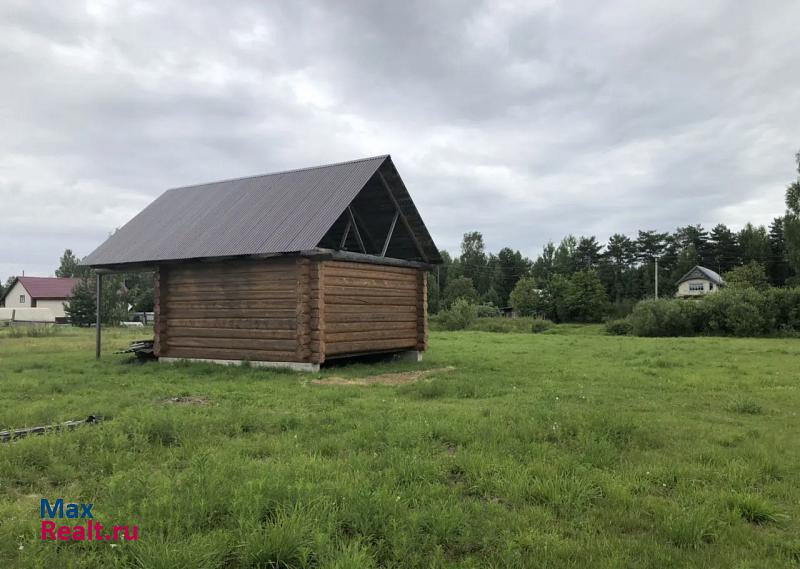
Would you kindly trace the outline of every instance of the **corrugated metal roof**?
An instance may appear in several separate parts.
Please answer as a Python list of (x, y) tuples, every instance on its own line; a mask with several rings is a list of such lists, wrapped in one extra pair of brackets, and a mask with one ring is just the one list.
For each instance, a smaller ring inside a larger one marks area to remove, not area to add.
[[(369, 180), (382, 165), (396, 172), (389, 156), (385, 155), (341, 163), (172, 189), (164, 193), (83, 260), (83, 264), (97, 267), (134, 263), (247, 255), (288, 253), (313, 249)], [(421, 238), (435, 261), (439, 256), (434, 244), (414, 208), (415, 226), (423, 228)]]

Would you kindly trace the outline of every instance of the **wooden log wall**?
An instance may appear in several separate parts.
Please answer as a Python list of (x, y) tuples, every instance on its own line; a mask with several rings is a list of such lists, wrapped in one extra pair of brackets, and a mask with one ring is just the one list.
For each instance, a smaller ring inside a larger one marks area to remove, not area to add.
[(427, 346), (427, 281), (425, 272), (412, 268), (339, 261), (294, 258), (246, 262), (190, 263), (161, 267), (156, 278), (155, 323), (155, 353), (161, 357), (323, 363), (327, 357), (399, 350), (425, 350)]
[(323, 263), (319, 261), (315, 261), (311, 263), (310, 274), (310, 319), (309, 323), (310, 331), (310, 341), (311, 363), (323, 363), (325, 359), (325, 309), (324, 286), (324, 276)]
[(417, 349), (420, 344), (419, 318), (425, 316), (425, 308), (420, 309), (420, 283), (417, 269), (410, 268), (337, 261), (324, 261), (322, 279), (324, 326), (324, 352), (327, 357), (341, 355), (383, 351)]
[(232, 262), (172, 265), (159, 271), (157, 301), (157, 325), (156, 343), (161, 357), (273, 361), (309, 361), (306, 351), (299, 347), (299, 341), (308, 343), (308, 288), (300, 283), (308, 283), (308, 261), (303, 259), (277, 259), (258, 262)]

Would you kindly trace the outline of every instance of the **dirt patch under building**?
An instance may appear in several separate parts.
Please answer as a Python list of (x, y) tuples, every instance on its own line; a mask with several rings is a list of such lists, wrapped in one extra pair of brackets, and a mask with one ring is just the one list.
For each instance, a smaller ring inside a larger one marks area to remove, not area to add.
[(334, 376), (312, 380), (311, 383), (318, 385), (362, 386), (377, 385), (398, 385), (416, 382), (422, 380), (435, 374), (454, 371), (457, 368), (450, 366), (416, 371), (404, 372), (387, 373), (358, 378), (346, 378)]

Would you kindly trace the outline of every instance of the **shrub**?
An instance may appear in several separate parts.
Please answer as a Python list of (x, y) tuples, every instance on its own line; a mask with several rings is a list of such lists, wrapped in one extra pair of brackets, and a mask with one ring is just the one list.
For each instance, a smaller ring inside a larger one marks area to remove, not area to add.
[(478, 316), (477, 307), (473, 304), (463, 298), (458, 298), (450, 308), (440, 313), (439, 318), (439, 322), (445, 330), (464, 330), (474, 323)]
[(781, 332), (800, 332), (800, 288), (773, 288), (766, 291), (766, 302), (768, 309), (774, 317), (774, 324), (777, 330)]
[(478, 318), (484, 318), (499, 317), (501, 314), (499, 308), (491, 304), (484, 304), (476, 306), (477, 314)]
[(619, 318), (617, 319), (613, 319), (606, 321), (605, 326), (606, 332), (611, 335), (618, 335), (622, 336), (631, 334), (632, 330), (632, 326), (630, 320), (627, 318)]
[(689, 313), (690, 309), (684, 307), (688, 302), (664, 299), (640, 301), (636, 306), (629, 317), (632, 333), (637, 336), (647, 336), (651, 337), (662, 336), (683, 336), (692, 335), (694, 331)]
[(471, 278), (463, 277), (459, 277), (450, 280), (447, 284), (444, 290), (443, 295), (444, 306), (448, 308), (452, 307), (458, 299), (464, 299), (473, 304), (478, 303), (478, 295), (475, 289)]
[(754, 288), (758, 290), (766, 290), (769, 286), (769, 281), (764, 266), (756, 261), (752, 261), (748, 264), (735, 267), (726, 273), (724, 277), (729, 287), (736, 288)]
[(760, 336), (779, 333), (792, 334), (800, 331), (800, 288), (758, 290), (751, 287), (730, 287), (692, 302), (666, 299), (641, 301), (636, 306), (628, 319), (633, 334), (639, 336), (682, 336), (700, 334), (730, 335), (744, 337)]
[(532, 333), (540, 333), (545, 331), (549, 329), (553, 326), (553, 322), (547, 319), (541, 318), (534, 318), (531, 324), (530, 329)]
[(509, 301), (514, 310), (521, 316), (529, 316), (541, 311), (542, 303), (540, 292), (536, 287), (534, 280), (529, 277), (522, 277), (517, 282), (514, 288), (510, 294)]
[(767, 310), (766, 295), (751, 288), (730, 288), (706, 297), (701, 301), (706, 312), (707, 331), (714, 333), (741, 336), (755, 336), (765, 334), (774, 329), (772, 314)]

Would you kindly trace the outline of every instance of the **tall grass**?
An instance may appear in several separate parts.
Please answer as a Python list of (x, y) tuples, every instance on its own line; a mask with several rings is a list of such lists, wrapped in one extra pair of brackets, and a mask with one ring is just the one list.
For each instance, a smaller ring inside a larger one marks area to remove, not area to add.
[[(242, 568), (497, 567), (794, 567), (800, 557), (797, 538), (800, 519), (800, 455), (793, 451), (799, 436), (796, 339), (667, 338), (620, 338), (604, 335), (598, 327), (557, 325), (541, 334), (531, 334), (528, 320), (519, 333), (433, 332), (423, 366), (456, 368), (401, 386), (316, 385), (309, 378), (334, 375), (349, 378), (419, 369), (420, 364), (397, 362), (343, 365), (310, 376), (205, 364), (128, 366), (129, 357), (110, 354), (142, 332), (110, 329), (102, 360), (95, 362), (92, 330), (65, 330), (55, 337), (0, 338), (0, 429), (55, 423), (92, 414), (107, 418), (96, 425), (0, 445), (0, 567)], [(140, 525), (140, 542), (48, 544), (38, 539), (40, 497), (93, 502), (96, 522)]]

